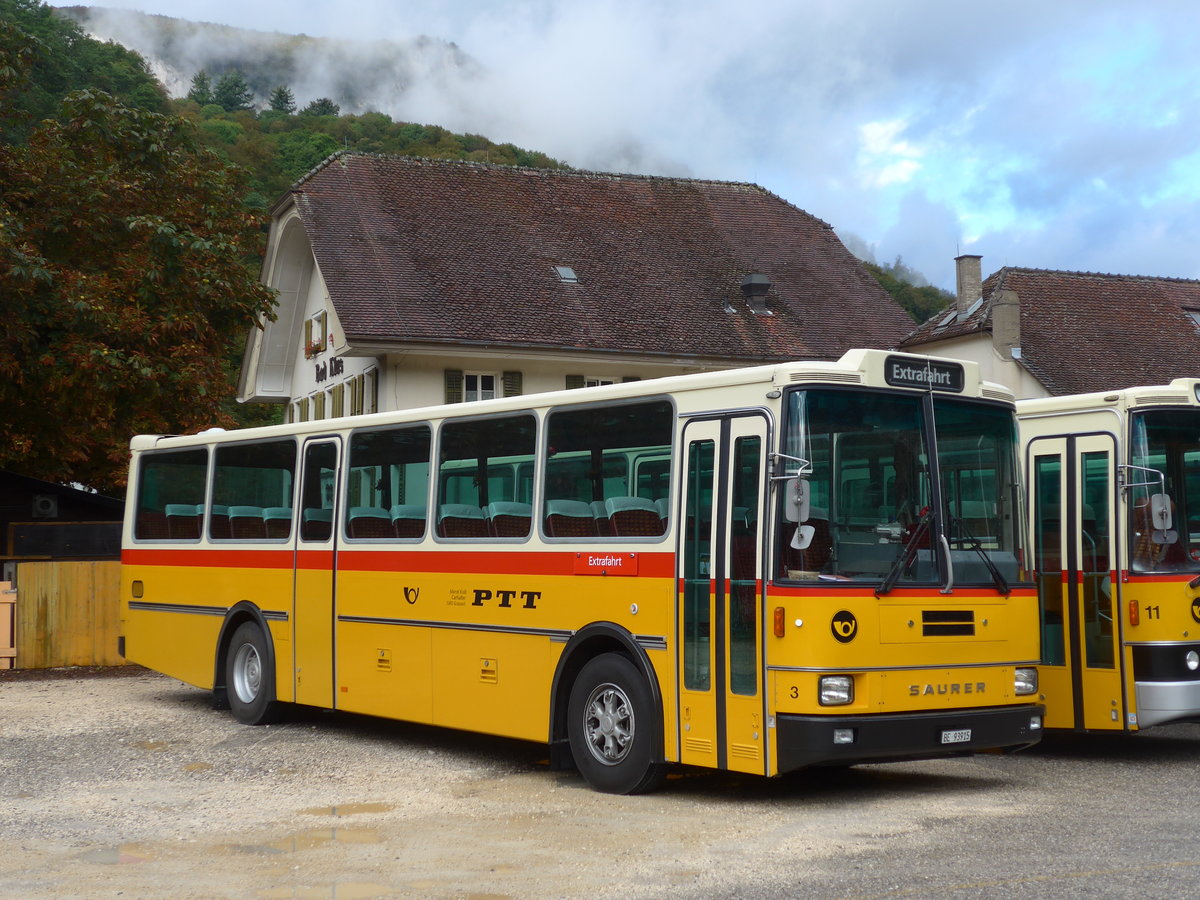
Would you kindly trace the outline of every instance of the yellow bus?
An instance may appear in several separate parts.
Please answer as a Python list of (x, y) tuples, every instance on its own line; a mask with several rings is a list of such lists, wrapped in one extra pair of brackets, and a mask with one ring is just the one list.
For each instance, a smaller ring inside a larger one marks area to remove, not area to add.
[(1046, 727), (1084, 731), (1135, 731), (1159, 724), (1200, 718), (1200, 379), (1176, 379), (1168, 385), (1019, 402), (1018, 410), (1030, 497), (1030, 539), (1042, 613), (1042, 690), (1047, 706)]
[(574, 767), (599, 791), (630, 793), (651, 789), (672, 763), (774, 776), (806, 766), (934, 757), (1027, 746), (1039, 740), (1043, 708), (1037, 703), (1037, 598), (1022, 565), (1023, 521), (1014, 404), (1005, 389), (981, 382), (973, 364), (858, 350), (835, 362), (801, 362), (239, 431), (134, 438), (123, 551), (121, 652), (131, 660), (207, 690), (245, 724), (269, 722), (284, 704), (305, 704), (548, 743), (553, 766)]

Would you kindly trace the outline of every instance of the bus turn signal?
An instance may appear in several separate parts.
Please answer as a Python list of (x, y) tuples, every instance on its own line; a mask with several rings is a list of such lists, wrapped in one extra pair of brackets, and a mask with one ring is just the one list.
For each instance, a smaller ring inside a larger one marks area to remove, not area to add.
[(780, 638), (784, 637), (784, 620), (785, 612), (784, 607), (775, 607), (773, 613), (773, 633), (775, 637)]

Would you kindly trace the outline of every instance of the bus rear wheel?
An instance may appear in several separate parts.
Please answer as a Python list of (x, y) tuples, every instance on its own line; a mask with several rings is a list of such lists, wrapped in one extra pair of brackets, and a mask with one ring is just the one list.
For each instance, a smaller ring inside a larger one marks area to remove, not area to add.
[(260, 627), (252, 622), (245, 622), (235, 630), (226, 658), (226, 691), (229, 704), (236, 719), (244, 724), (257, 725), (267, 724), (278, 719), (278, 705), (275, 699), (274, 668), (267, 640)]
[(665, 766), (652, 758), (652, 731), (660, 724), (654, 721), (651, 694), (643, 676), (626, 657), (615, 653), (605, 653), (588, 662), (580, 672), (572, 687), (568, 710), (568, 735), (574, 761), (584, 779), (596, 790), (607, 793), (632, 794), (652, 790), (660, 784), (665, 773)]

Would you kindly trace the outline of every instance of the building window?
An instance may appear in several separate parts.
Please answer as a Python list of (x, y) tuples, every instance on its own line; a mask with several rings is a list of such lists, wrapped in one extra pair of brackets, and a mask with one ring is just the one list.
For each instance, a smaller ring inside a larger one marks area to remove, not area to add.
[(363, 412), (367, 414), (379, 412), (378, 393), (378, 370), (372, 367), (362, 377), (363, 383), (362, 391), (363, 395)]
[(326, 321), (326, 311), (320, 311), (305, 321), (304, 346), (304, 351), (306, 358), (310, 358), (325, 350), (327, 346)]
[(585, 376), (585, 387), (591, 387), (607, 385), (611, 385), (615, 383), (614, 379), (610, 378), (591, 376)]
[(493, 374), (471, 373), (464, 373), (464, 401), (468, 402), (476, 400), (492, 399), (496, 397), (496, 388), (497, 376)]

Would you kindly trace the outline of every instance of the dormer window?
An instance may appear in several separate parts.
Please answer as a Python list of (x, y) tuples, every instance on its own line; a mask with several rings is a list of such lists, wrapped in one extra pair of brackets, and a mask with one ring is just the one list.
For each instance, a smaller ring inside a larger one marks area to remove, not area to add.
[(573, 269), (567, 266), (553, 266), (555, 271), (562, 283), (579, 283), (578, 277)]

